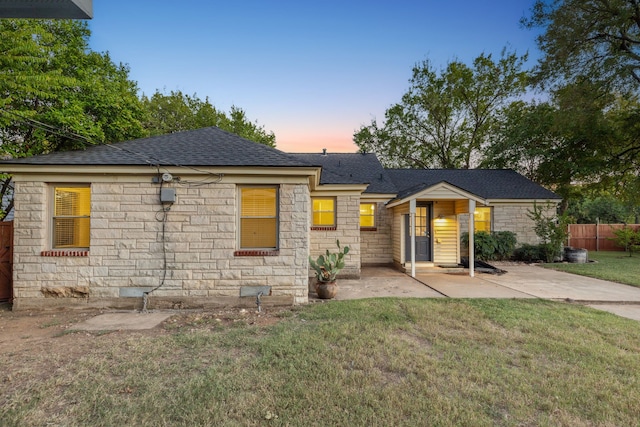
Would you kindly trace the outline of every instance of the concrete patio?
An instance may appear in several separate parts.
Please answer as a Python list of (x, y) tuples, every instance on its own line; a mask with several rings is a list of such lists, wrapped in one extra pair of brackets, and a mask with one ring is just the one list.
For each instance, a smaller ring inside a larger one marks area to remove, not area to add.
[[(338, 294), (335, 300), (344, 300), (383, 297), (440, 298), (501, 298), (505, 299), (526, 298), (538, 298), (579, 303), (624, 317), (640, 321), (640, 288), (620, 284), (547, 269), (533, 265), (507, 265), (499, 267), (508, 272), (501, 275), (478, 273), (473, 277), (463, 274), (430, 271), (418, 273), (415, 279), (406, 274), (388, 267), (367, 267), (362, 270), (361, 278), (357, 280), (340, 280)], [(74, 329), (89, 330), (139, 329), (152, 328), (174, 313), (168, 312), (155, 312), (146, 314), (135, 312), (115, 312), (97, 316), (83, 323), (74, 326)], [(310, 294), (310, 300), (315, 300), (315, 294)]]

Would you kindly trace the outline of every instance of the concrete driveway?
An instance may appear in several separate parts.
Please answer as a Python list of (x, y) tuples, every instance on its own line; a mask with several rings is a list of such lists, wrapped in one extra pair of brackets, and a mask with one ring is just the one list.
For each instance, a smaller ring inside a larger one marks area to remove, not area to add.
[(407, 297), (436, 298), (448, 297), (455, 298), (539, 298), (552, 300), (571, 301), (640, 321), (640, 288), (547, 269), (533, 265), (509, 265), (500, 267), (508, 272), (502, 275), (495, 275), (478, 273), (473, 278), (465, 274), (449, 274), (437, 272), (419, 273), (415, 279), (402, 273), (386, 267), (363, 268), (361, 280), (343, 280), (339, 282), (338, 300), (388, 296)]

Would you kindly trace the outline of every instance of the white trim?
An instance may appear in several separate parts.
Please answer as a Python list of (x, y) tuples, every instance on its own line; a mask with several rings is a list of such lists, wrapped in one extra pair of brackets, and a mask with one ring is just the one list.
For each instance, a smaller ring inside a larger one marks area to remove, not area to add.
[[(391, 208), (405, 203), (408, 201), (417, 199), (432, 200), (472, 200), (486, 205), (490, 204), (487, 200), (445, 182), (441, 182), (434, 185), (403, 199), (397, 200), (390, 203), (387, 206)], [(452, 194), (445, 196), (438, 196), (430, 195), (433, 191), (443, 189), (450, 192)]]

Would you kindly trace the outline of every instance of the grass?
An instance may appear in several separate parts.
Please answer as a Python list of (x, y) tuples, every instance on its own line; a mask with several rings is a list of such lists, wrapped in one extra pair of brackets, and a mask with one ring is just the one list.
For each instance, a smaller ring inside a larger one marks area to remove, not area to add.
[(635, 254), (631, 257), (625, 252), (588, 252), (589, 259), (597, 262), (582, 264), (555, 263), (549, 264), (543, 264), (544, 267), (552, 269), (590, 277), (602, 279), (630, 285), (640, 287), (640, 255)]
[(4, 426), (46, 425), (229, 426), (334, 426), (338, 425), (397, 426), (429, 425), (433, 426), (604, 425), (637, 425), (640, 411), (640, 329), (637, 322), (584, 307), (538, 300), (461, 300), (371, 299), (325, 303), (299, 308), (270, 327), (237, 324), (223, 328), (213, 322), (166, 330), (161, 334), (122, 333), (91, 337), (91, 350), (70, 359), (63, 348), (46, 356), (56, 368), (43, 372), (29, 368), (30, 358), (10, 361), (0, 357), (3, 366), (20, 363), (20, 382), (0, 391), (0, 419)]

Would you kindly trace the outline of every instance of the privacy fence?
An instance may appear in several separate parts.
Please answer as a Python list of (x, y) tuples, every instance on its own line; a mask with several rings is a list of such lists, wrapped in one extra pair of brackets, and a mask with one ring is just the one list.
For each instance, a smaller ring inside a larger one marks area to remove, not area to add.
[[(624, 251), (624, 249), (616, 245), (613, 239), (615, 238), (614, 230), (623, 228), (625, 224), (569, 224), (569, 237), (568, 245), (575, 248), (583, 248), (592, 251)], [(640, 224), (627, 225), (635, 230), (640, 229)]]

